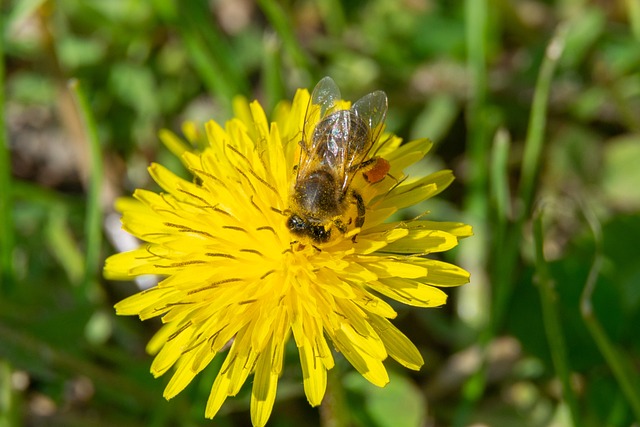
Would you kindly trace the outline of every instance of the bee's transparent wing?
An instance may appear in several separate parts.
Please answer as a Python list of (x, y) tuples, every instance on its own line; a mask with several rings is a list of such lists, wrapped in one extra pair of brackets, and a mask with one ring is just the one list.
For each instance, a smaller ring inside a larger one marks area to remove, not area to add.
[(371, 134), (371, 143), (373, 144), (377, 139), (382, 129), (382, 125), (385, 119), (388, 106), (387, 96), (385, 92), (378, 90), (363, 97), (352, 105), (351, 110), (367, 124)]
[(311, 104), (320, 107), (320, 117), (324, 117), (327, 112), (332, 109), (336, 102), (341, 99), (341, 94), (339, 88), (331, 77), (326, 76), (318, 82), (313, 91), (311, 97)]
[(317, 145), (317, 141), (314, 141), (313, 136), (316, 125), (325, 117), (335, 110), (336, 104), (341, 98), (340, 90), (332, 78), (327, 76), (319, 81), (312, 92), (306, 111), (302, 131), (302, 139), (300, 142), (301, 150), (298, 164), (297, 179), (305, 175), (313, 168), (317, 166), (318, 160), (321, 160), (323, 154), (318, 151), (325, 148)]
[[(369, 152), (378, 138), (383, 128), (387, 110), (387, 97), (384, 91), (375, 91), (363, 97), (352, 105), (350, 113), (359, 120), (355, 120), (347, 114), (340, 117), (340, 123), (336, 125), (336, 129), (346, 129), (341, 147), (343, 147), (341, 173), (343, 190), (348, 188), (360, 164), (366, 159)], [(365, 129), (363, 133), (362, 125)]]

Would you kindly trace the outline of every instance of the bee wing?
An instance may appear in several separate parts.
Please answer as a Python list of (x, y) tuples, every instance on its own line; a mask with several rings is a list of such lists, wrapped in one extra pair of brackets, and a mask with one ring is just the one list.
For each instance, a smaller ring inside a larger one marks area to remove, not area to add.
[(342, 188), (346, 189), (349, 185), (360, 163), (364, 160), (382, 131), (385, 118), (388, 106), (387, 96), (385, 92), (378, 90), (363, 97), (353, 104), (351, 108), (351, 112), (360, 119), (367, 129), (367, 136), (364, 141), (361, 141), (362, 145), (352, 142), (344, 146), (348, 147), (353, 146), (358, 148), (348, 150), (345, 154), (343, 174)]
[(341, 98), (341, 94), (337, 85), (331, 77), (326, 76), (317, 83), (312, 93), (305, 113), (302, 131), (302, 139), (299, 144), (301, 148), (297, 171), (297, 180), (306, 175), (315, 167), (319, 157), (318, 148), (314, 143), (313, 136), (315, 127), (322, 119), (335, 110), (336, 104)]
[(318, 82), (313, 91), (311, 97), (311, 104), (316, 105), (320, 107), (320, 118), (324, 117), (328, 111), (330, 111), (335, 104), (341, 98), (341, 94), (339, 88), (331, 77), (326, 76)]
[(385, 92), (378, 90), (363, 97), (352, 105), (351, 110), (366, 123), (370, 132), (370, 144), (372, 145), (377, 139), (381, 132), (383, 127), (382, 125), (385, 119), (388, 106), (387, 96)]

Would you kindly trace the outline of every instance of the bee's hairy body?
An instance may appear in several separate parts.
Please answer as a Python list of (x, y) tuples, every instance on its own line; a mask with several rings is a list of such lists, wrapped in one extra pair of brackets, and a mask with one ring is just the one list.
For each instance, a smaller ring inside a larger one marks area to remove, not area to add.
[[(333, 227), (344, 234), (352, 224), (357, 228), (363, 227), (365, 217), (365, 204), (361, 195), (350, 186), (353, 175), (366, 163), (365, 158), (373, 143), (372, 124), (376, 127), (383, 120), (386, 109), (386, 95), (379, 91), (365, 97), (348, 110), (341, 110), (330, 112), (316, 124), (310, 138), (303, 137), (301, 143), (301, 159), (297, 168), (297, 178), (291, 194), (291, 214), (287, 221), (287, 226), (293, 234), (309, 237), (314, 243), (323, 243), (331, 239)], [(312, 105), (328, 109), (333, 107), (333, 102), (339, 98), (339, 92), (332, 79), (326, 78), (319, 82), (312, 96)], [(355, 217), (346, 215), (354, 204), (356, 209)]]
[(306, 217), (311, 219), (315, 217), (316, 222), (320, 222), (324, 218), (330, 218), (342, 214), (344, 209), (343, 204), (344, 196), (337, 186), (336, 180), (330, 170), (324, 168), (314, 171), (308, 175), (304, 181), (297, 183), (294, 194), (294, 199), (298, 208), (305, 213)]
[(296, 213), (291, 215), (288, 221), (288, 228), (296, 234), (306, 235), (316, 242), (321, 243), (328, 241), (331, 236), (331, 227), (335, 226), (340, 232), (345, 233), (351, 219), (346, 224), (342, 218), (351, 203), (355, 203), (357, 208), (357, 216), (355, 222), (356, 227), (361, 227), (364, 222), (365, 207), (363, 199), (356, 190), (340, 191), (336, 184), (335, 178), (329, 170), (320, 169), (311, 173), (304, 181), (297, 183), (294, 190), (293, 201), (297, 207)]

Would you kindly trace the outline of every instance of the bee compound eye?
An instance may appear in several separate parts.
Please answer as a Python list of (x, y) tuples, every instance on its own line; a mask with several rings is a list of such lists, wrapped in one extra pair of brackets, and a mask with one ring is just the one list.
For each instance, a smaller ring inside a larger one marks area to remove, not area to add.
[(297, 233), (302, 233), (307, 227), (307, 225), (305, 221), (299, 216), (295, 214), (291, 215), (287, 221), (287, 227), (288, 227), (290, 231)]

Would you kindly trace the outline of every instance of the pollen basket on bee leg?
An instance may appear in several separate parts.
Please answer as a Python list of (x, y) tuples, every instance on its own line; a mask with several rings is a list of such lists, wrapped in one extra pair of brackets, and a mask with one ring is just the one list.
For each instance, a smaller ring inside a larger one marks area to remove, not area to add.
[(390, 169), (390, 163), (386, 159), (382, 158), (377, 158), (371, 167), (364, 171), (363, 174), (364, 177), (367, 182), (373, 184), (381, 181), (385, 178), (388, 173)]

